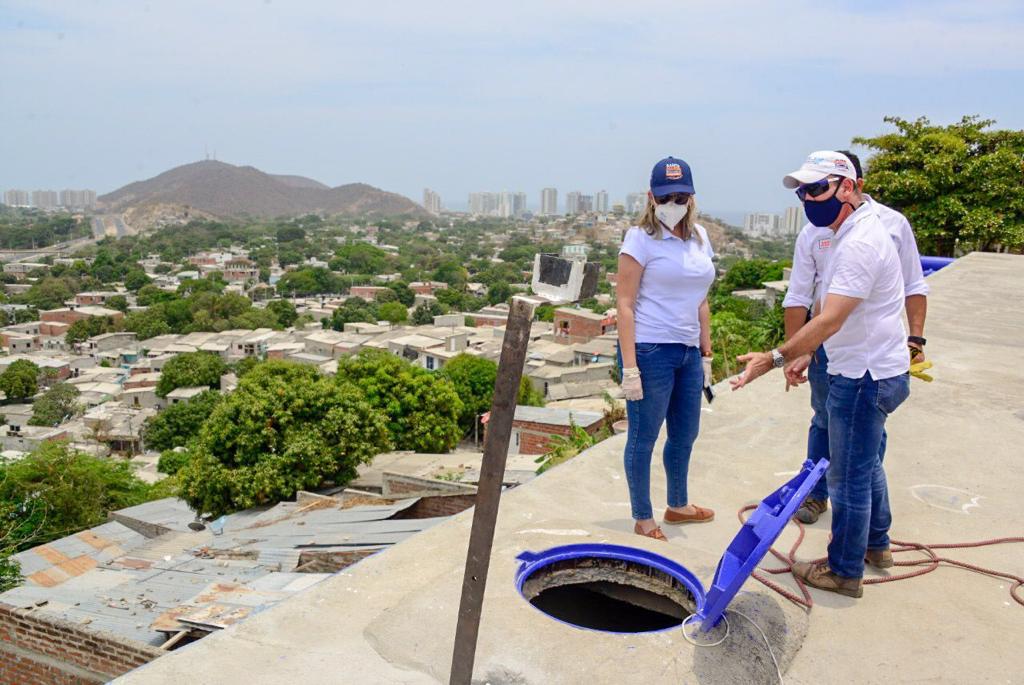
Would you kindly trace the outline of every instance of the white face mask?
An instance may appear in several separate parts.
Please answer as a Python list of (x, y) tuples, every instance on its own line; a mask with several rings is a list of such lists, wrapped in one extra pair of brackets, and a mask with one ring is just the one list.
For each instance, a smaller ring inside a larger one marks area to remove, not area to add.
[(656, 217), (667, 227), (671, 230), (675, 228), (678, 223), (684, 219), (688, 211), (688, 204), (682, 205), (670, 202), (665, 204), (656, 206), (655, 211)]

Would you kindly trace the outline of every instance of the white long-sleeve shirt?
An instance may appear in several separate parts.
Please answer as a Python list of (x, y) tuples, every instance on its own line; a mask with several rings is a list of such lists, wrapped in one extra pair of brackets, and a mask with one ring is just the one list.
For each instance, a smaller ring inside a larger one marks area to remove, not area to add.
[[(815, 302), (822, 297), (821, 283), (827, 262), (835, 243), (835, 233), (828, 227), (819, 227), (806, 223), (797, 238), (788, 290), (783, 302), (783, 307), (800, 307), (811, 308)], [(865, 195), (866, 202), (873, 208), (895, 244), (898, 255), (905, 288), (905, 296), (929, 294), (929, 287), (925, 281), (916, 240), (909, 222), (903, 214), (878, 202)]]

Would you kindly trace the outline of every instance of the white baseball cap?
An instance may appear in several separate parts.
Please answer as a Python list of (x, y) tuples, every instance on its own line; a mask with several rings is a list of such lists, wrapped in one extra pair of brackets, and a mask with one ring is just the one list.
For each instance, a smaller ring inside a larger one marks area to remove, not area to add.
[(811, 153), (799, 169), (785, 176), (783, 180), (784, 186), (789, 189), (795, 189), (802, 185), (819, 181), (829, 176), (840, 176), (848, 178), (856, 182), (856, 173), (854, 165), (847, 156), (838, 152), (829, 150), (822, 150)]

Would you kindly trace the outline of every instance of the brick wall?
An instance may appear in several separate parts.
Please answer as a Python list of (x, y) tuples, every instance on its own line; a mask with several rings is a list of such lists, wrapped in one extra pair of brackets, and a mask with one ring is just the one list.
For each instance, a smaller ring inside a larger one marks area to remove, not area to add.
[[(518, 453), (539, 455), (547, 452), (551, 447), (551, 438), (556, 435), (569, 436), (571, 432), (570, 426), (560, 426), (520, 421), (515, 421), (512, 428), (518, 435)], [(603, 418), (588, 426), (581, 426), (587, 433), (594, 435), (601, 429)]]
[(426, 496), (445, 494), (475, 494), (476, 490), (475, 486), (451, 481), (442, 481), (434, 479), (384, 472), (382, 476), (382, 496), (387, 497), (403, 497)]
[(476, 504), (476, 494), (453, 495), (442, 495), (422, 497), (412, 506), (393, 517), (395, 519), (415, 519), (451, 516), (460, 513)]
[(91, 631), (57, 617), (0, 603), (0, 683), (16, 685), (87, 685), (100, 684), (149, 662), (166, 653), (158, 648), (99, 631)]

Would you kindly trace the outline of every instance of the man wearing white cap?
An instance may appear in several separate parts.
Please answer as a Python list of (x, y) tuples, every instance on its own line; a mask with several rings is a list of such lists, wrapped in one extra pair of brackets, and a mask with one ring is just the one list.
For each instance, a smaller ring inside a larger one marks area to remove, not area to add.
[[(834, 241), (833, 231), (828, 227), (819, 227), (808, 222), (801, 230), (796, 241), (789, 284), (783, 303), (785, 314), (785, 336), (788, 341), (807, 321), (815, 308), (816, 295), (820, 295), (822, 275)], [(866, 194), (863, 199), (875, 209), (895, 244), (900, 260), (904, 281), (905, 307), (910, 334), (907, 343), (913, 363), (924, 361), (924, 329), (929, 288), (925, 280), (916, 241), (909, 222), (903, 214), (876, 201)], [(822, 458), (828, 458), (828, 426), (826, 405), (829, 383), (827, 354), (822, 345), (812, 355), (807, 374), (813, 414), (808, 432), (807, 458), (804, 466), (811, 466)], [(827, 474), (813, 488), (794, 517), (806, 524), (815, 523), (828, 506)], [(851, 152), (840, 150), (853, 163), (859, 189), (863, 189), (863, 174), (859, 159)], [(884, 568), (892, 565), (891, 557), (881, 562)], [(881, 451), (884, 457), (885, 434)]]
[(735, 391), (774, 368), (783, 367), (789, 384), (804, 383), (811, 353), (823, 342), (828, 355), (829, 391), (827, 404), (830, 465), (827, 491), (833, 503), (832, 534), (827, 560), (820, 563), (797, 562), (792, 572), (811, 586), (853, 597), (861, 597), (865, 560), (888, 556), (891, 517), (881, 451), (885, 420), (909, 395), (909, 357), (906, 351), (906, 331), (903, 324), (904, 286), (898, 253), (880, 217), (860, 191), (852, 162), (844, 155), (830, 150), (812, 153), (800, 168), (784, 178), (784, 186), (796, 191), (810, 223), (833, 230), (833, 251), (824, 268), (819, 306), (821, 312), (781, 347), (772, 351), (739, 356), (747, 364), (743, 374), (731, 382)]

